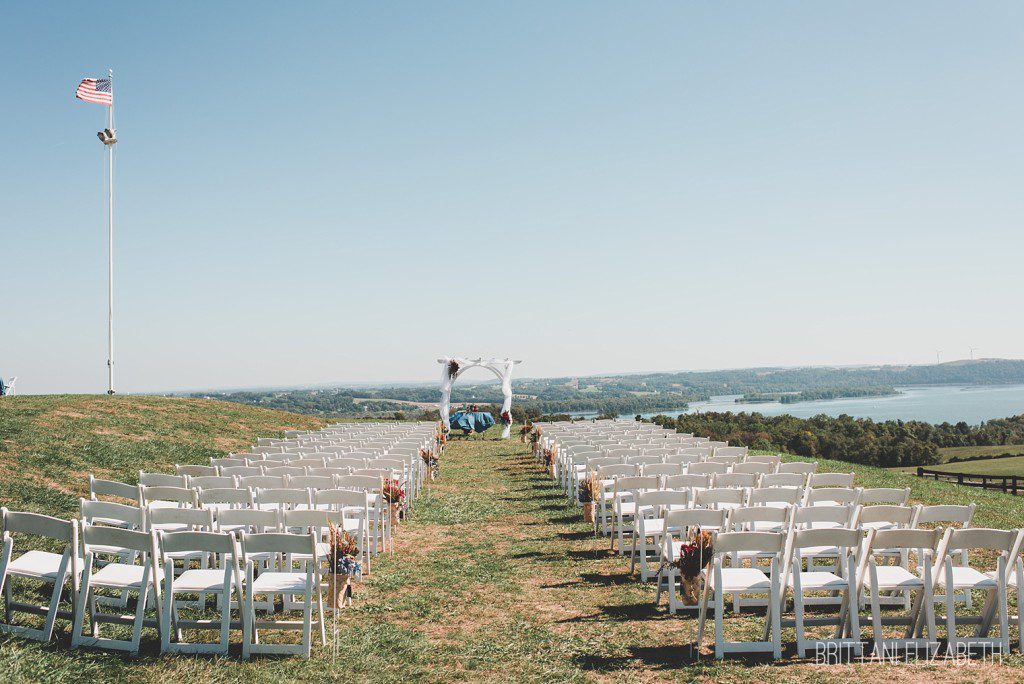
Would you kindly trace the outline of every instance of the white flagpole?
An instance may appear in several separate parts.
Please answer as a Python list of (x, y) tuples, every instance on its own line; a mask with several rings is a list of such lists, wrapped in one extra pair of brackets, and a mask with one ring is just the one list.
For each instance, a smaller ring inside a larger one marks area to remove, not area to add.
[[(107, 144), (108, 154), (108, 362), (108, 395), (114, 395), (114, 340), (113, 317), (113, 204), (114, 200), (113, 179), (113, 144)], [(113, 98), (114, 94), (112, 69), (108, 69), (108, 77), (110, 81), (111, 103), (108, 113), (108, 127), (112, 133), (114, 129), (114, 109)]]

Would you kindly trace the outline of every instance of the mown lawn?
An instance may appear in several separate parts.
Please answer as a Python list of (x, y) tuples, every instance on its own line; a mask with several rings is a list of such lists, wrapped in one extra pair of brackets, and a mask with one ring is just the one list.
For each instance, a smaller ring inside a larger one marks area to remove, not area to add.
[[(929, 468), (929, 469), (943, 472), (1001, 476), (1024, 476), (1024, 456), (1015, 456), (1006, 458), (995, 458), (953, 463), (947, 463)], [(912, 472), (917, 472), (914, 468)]]
[[(311, 661), (270, 657), (243, 663), (236, 648), (228, 659), (158, 655), (155, 633), (146, 634), (143, 654), (137, 659), (68, 648), (67, 624), (60, 624), (58, 642), (45, 647), (15, 638), (0, 638), (0, 667), (4, 681), (63, 681), (85, 679), (137, 681), (343, 681), (347, 682), (470, 681), (532, 682), (767, 681), (843, 681), (903, 678), (949, 681), (1021, 680), (1024, 660), (1015, 655), (1001, 663), (819, 666), (797, 660), (790, 647), (777, 665), (761, 658), (731, 660), (718, 665), (709, 654), (710, 638), (697, 650), (695, 620), (688, 615), (669, 616), (653, 604), (654, 588), (628, 576), (629, 562), (609, 551), (606, 539), (595, 540), (573, 504), (567, 502), (518, 441), (497, 441), (493, 430), (483, 436), (452, 440), (442, 459), (442, 477), (398, 530), (395, 555), (374, 564), (374, 573), (357, 587), (356, 607), (337, 621), (337, 649), (316, 646)], [(149, 430), (169, 432), (158, 447), (145, 440), (104, 442), (86, 455), (74, 454), (76, 474), (63, 479), (33, 475), (41, 460), (21, 460), (41, 447), (26, 449), (22, 444), (59, 444), (60, 439), (38, 434), (41, 429), (81, 434), (66, 424), (84, 419), (54, 417), (55, 405), (47, 406), (52, 418), (44, 423), (21, 422), (20, 432), (2, 426), (15, 412), (0, 411), (4, 465), (22, 469), (21, 481), (43, 487), (78, 488), (80, 474), (96, 464), (112, 475), (141, 467), (166, 469), (172, 462), (198, 462), (217, 449), (211, 438), (228, 439), (229, 428), (198, 420), (194, 440), (187, 425), (150, 423)], [(978, 525), (1019, 526), (1024, 517), (1021, 500), (838, 462), (822, 462), (822, 470), (856, 471), (858, 483), (867, 486), (912, 486), (914, 499), (928, 503), (978, 501)], [(215, 410), (240, 411), (233, 421), (255, 430), (258, 421), (268, 431), (299, 424), (304, 418), (230, 405)], [(67, 512), (67, 499), (54, 498), (55, 506), (35, 488), (23, 494), (5, 485), (0, 494), (4, 504)], [(750, 636), (759, 631), (760, 617), (745, 614), (727, 620), (727, 637)], [(256, 436), (247, 432), (234, 437), (250, 441)], [(193, 444), (179, 450), (177, 440)]]
[(1024, 455), (1024, 445), (1001, 445), (999, 446), (977, 446), (941, 448), (939, 451), (940, 455), (944, 462), (954, 458), (960, 459), (983, 456), (988, 457), (1006, 454)]

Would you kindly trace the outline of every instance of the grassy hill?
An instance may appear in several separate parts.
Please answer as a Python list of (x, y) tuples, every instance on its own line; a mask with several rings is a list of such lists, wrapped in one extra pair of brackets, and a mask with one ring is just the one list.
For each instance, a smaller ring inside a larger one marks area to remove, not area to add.
[[(155, 632), (145, 631), (142, 654), (136, 659), (90, 650), (70, 651), (67, 623), (59, 622), (57, 643), (45, 646), (14, 637), (0, 637), (0, 668), (4, 681), (261, 682), (296, 681), (388, 682), (489, 681), (513, 682), (700, 681), (847, 681), (898, 677), (914, 679), (983, 681), (1019, 679), (1023, 660), (1015, 654), (1000, 665), (977, 663), (963, 670), (960, 663), (814, 665), (794, 659), (791, 645), (778, 665), (762, 659), (733, 659), (717, 665), (705, 646), (699, 661), (694, 652), (695, 622), (691, 615), (669, 616), (653, 606), (654, 587), (629, 576), (629, 562), (592, 535), (575, 505), (569, 503), (518, 441), (498, 441), (494, 430), (483, 435), (452, 441), (442, 458), (442, 477), (396, 532), (396, 552), (374, 563), (374, 573), (357, 586), (356, 606), (338, 620), (338, 651), (316, 644), (310, 661), (271, 657), (242, 662), (235, 634), (231, 658), (159, 656)], [(138, 469), (169, 470), (174, 462), (201, 462), (210, 455), (249, 445), (257, 437), (293, 427), (316, 427), (318, 419), (211, 401), (147, 398), (65, 397), (18, 397), (0, 401), (0, 504), (66, 515), (72, 514), (88, 471), (131, 480)], [(977, 525), (1011, 527), (1024, 521), (1024, 498), (963, 488), (869, 467), (820, 460), (820, 471), (855, 471), (860, 486), (911, 486), (914, 501), (929, 503), (979, 502)], [(760, 618), (753, 612), (727, 621), (727, 638), (750, 637), (759, 632)], [(784, 630), (784, 641), (792, 643), (793, 630)]]
[(139, 470), (171, 472), (175, 463), (208, 463), (209, 456), (220, 456), (232, 450), (246, 450), (259, 436), (278, 436), (283, 429), (321, 428), (327, 421), (316, 417), (288, 413), (211, 400), (155, 397), (115, 397), (84, 395), (4, 397), (0, 402), (0, 502), (9, 508), (67, 516), (78, 511), (77, 498), (88, 494), (88, 475), (135, 483)]

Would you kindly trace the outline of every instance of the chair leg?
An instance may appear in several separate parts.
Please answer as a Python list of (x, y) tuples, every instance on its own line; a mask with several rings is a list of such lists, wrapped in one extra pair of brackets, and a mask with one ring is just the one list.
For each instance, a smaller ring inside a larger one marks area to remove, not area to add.
[(878, 658), (884, 657), (884, 649), (879, 598), (877, 571), (874, 563), (869, 563), (870, 597), (875, 656)]
[(714, 624), (715, 634), (715, 653), (716, 659), (724, 659), (724, 592), (720, 587), (716, 587), (714, 594), (715, 622)]
[(793, 596), (794, 606), (794, 626), (799, 656), (803, 659), (806, 658), (806, 649), (804, 622), (804, 614), (802, 590), (794, 586)]
[[(703, 640), (703, 636), (706, 618), (708, 595), (708, 585), (705, 581), (703, 589), (699, 608), (697, 642), (696, 646), (698, 653)], [(670, 591), (674, 591), (673, 587)]]
[(78, 606), (73, 622), (71, 638), (71, 644), (72, 648), (77, 648), (82, 642), (81, 632), (83, 627), (87, 598), (90, 592), (89, 581), (89, 573), (91, 569), (87, 561), (86, 567), (83, 573), (83, 581), (78, 596), (74, 598)]

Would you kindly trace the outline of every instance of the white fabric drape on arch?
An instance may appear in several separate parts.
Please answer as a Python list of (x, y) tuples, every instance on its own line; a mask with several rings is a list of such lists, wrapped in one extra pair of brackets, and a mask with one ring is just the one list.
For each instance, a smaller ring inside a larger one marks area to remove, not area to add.
[[(501, 413), (510, 412), (512, 400), (511, 376), (514, 366), (522, 361), (509, 359), (471, 359), (460, 357), (445, 357), (437, 359), (442, 368), (441, 393), (439, 405), (440, 418), (443, 426), (449, 426), (450, 408), (450, 394), (455, 381), (465, 370), (475, 367), (481, 367), (491, 371), (500, 380), (504, 398)], [(449, 365), (452, 360), (459, 364), (459, 369), (454, 378), (449, 371)], [(502, 437), (506, 439), (510, 437), (511, 424), (503, 424)]]

